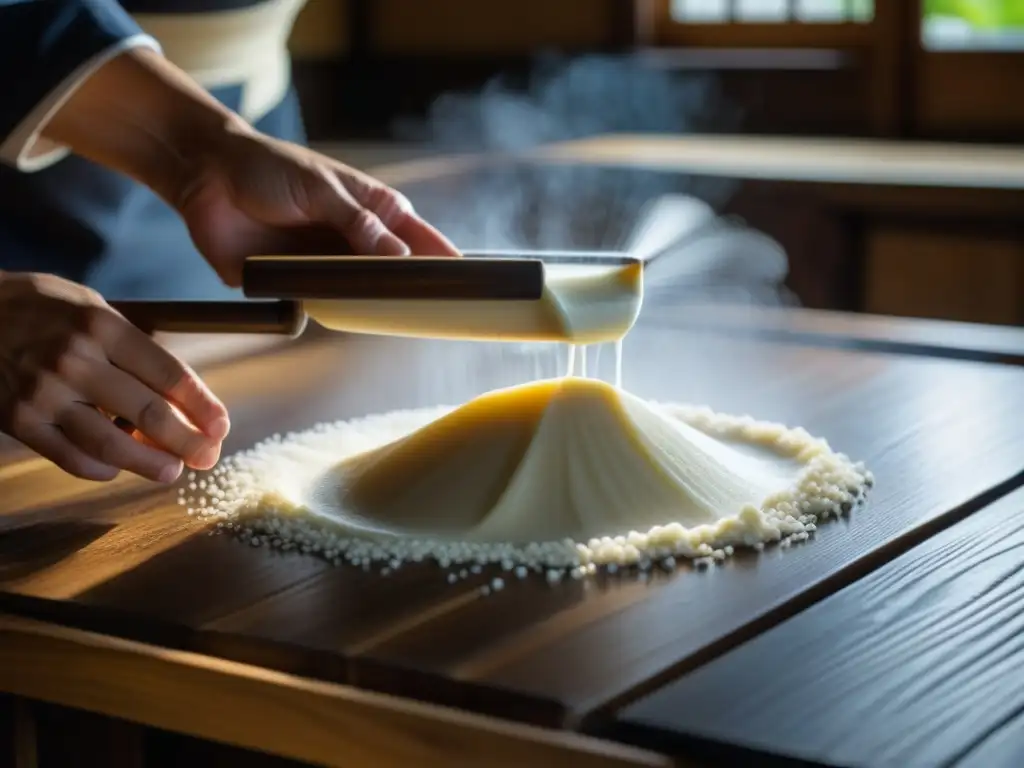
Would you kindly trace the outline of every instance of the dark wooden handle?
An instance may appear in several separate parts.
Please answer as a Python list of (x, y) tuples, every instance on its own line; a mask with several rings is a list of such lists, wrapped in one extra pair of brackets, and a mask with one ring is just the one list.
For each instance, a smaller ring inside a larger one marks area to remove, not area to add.
[(539, 300), (544, 289), (544, 267), (541, 261), (533, 259), (476, 259), (411, 257), (403, 258), (328, 256), (311, 257), (303, 256), (280, 257), (261, 256), (247, 259), (243, 273), (243, 289), (248, 298), (368, 300)]
[(242, 334), (277, 334), (295, 337), (303, 332), (308, 319), (300, 304), (293, 301), (154, 301), (115, 301), (110, 304), (136, 326), (148, 332)]

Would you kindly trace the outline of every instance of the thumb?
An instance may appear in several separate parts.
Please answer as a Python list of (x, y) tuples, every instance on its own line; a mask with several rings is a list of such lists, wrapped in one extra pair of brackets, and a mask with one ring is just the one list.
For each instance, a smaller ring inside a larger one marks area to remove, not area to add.
[(309, 215), (318, 222), (329, 226), (343, 236), (355, 254), (378, 256), (406, 256), (410, 254), (410, 248), (388, 228), (377, 214), (365, 207), (335, 178), (328, 176), (309, 198)]

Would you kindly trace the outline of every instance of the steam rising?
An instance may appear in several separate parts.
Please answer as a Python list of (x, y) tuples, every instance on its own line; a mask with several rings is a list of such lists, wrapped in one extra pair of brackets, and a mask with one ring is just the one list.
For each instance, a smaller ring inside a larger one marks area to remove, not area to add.
[[(652, 260), (645, 279), (649, 303), (716, 300), (773, 303), (787, 300), (782, 285), (789, 265), (780, 245), (763, 234), (715, 215), (736, 188), (735, 182), (719, 178), (685, 176), (677, 173), (578, 166), (544, 166), (522, 160), (484, 167), (456, 179), (415, 184), (403, 189), (423, 216), (438, 226), (463, 249), (558, 249), (629, 250)], [(398, 138), (429, 143), (446, 152), (520, 153), (538, 145), (610, 133), (686, 134), (733, 127), (735, 116), (720, 99), (714, 79), (706, 76), (685, 76), (652, 68), (630, 57), (588, 56), (569, 60), (543, 59), (522, 87), (501, 76), (475, 94), (443, 94), (433, 105), (426, 120), (396, 125)]]

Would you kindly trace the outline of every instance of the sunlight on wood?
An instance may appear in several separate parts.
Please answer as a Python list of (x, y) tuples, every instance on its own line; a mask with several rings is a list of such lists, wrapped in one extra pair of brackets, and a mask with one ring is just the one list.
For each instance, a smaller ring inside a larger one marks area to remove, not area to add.
[(670, 758), (580, 735), (503, 722), (495, 719), (245, 665), (11, 617), (0, 617), (0, 688), (24, 696), (73, 707), (326, 766), (372, 765), (387, 768), (411, 765), (430, 766), (582, 766), (601, 768), (674, 765)]
[(43, 458), (33, 457), (16, 463), (0, 467), (0, 481), (3, 485), (4, 502), (0, 514), (0, 519), (11, 516), (20, 516), (38, 509), (49, 508), (54, 505), (91, 498), (106, 497), (134, 486), (155, 485), (124, 472), (111, 481), (101, 483), (73, 477)]
[[(33, 594), (43, 595), (50, 599), (69, 599), (129, 571), (194, 536), (202, 534), (204, 527), (164, 503), (153, 509), (131, 516), (132, 526), (118, 525), (53, 565), (11, 582), (9, 589), (17, 593), (26, 583), (31, 583)], [(126, 513), (137, 507), (137, 502), (116, 508), (105, 516), (114, 518), (118, 512)]]

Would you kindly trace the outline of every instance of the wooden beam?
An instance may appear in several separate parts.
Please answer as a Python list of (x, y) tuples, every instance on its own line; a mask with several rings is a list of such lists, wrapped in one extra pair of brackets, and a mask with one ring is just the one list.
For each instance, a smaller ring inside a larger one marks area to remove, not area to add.
[(656, 40), (656, 31), (658, 8), (658, 0), (622, 0), (622, 3), (631, 6), (633, 25), (633, 34), (635, 46), (640, 48), (654, 45)]
[(870, 91), (873, 128), (875, 136), (889, 138), (907, 138), (914, 134), (915, 92), (915, 68), (920, 41), (919, 33), (921, 13), (920, 0), (878, 0), (875, 4), (875, 45), (872, 58)]
[(33, 621), (0, 615), (0, 691), (324, 766), (374, 765), (378, 768), (417, 766), (585, 766), (592, 768), (672, 765), (668, 758), (574, 734), (512, 724), (485, 717), (230, 662)]
[(645, 11), (647, 0), (607, 0), (610, 4), (610, 28), (608, 32), (608, 42), (613, 50), (631, 50), (639, 45), (645, 34), (644, 24), (646, 24)]
[(1001, 190), (1015, 196), (1024, 184), (1024, 154), (1012, 148), (980, 145), (970, 146), (924, 142), (906, 142), (795, 137), (727, 135), (609, 134), (579, 140), (545, 144), (523, 155), (540, 162), (723, 176), (728, 178), (949, 189)]

